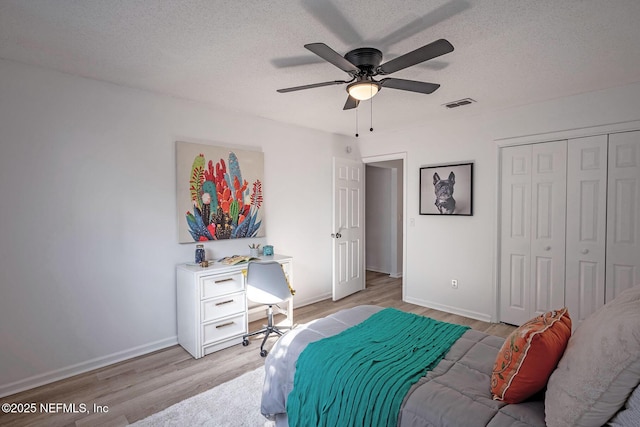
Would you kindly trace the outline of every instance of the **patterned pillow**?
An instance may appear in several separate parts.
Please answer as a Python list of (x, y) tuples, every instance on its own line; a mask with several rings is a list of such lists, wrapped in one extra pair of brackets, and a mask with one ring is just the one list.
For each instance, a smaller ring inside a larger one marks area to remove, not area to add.
[(545, 313), (530, 320), (513, 331), (505, 341), (497, 356), (491, 378), (491, 390), (494, 400), (499, 400), (509, 403), (520, 403), (544, 388), (550, 376), (564, 352), (571, 334), (571, 321), (567, 307)]

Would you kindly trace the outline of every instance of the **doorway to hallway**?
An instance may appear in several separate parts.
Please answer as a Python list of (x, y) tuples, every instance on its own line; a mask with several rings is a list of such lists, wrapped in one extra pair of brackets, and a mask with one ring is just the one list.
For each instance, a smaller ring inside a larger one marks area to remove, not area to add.
[(406, 170), (405, 171), (406, 153), (395, 153), (387, 155), (368, 157), (362, 159), (365, 165), (365, 266), (367, 270), (386, 274), (394, 278), (402, 278), (404, 269), (405, 237), (406, 229), (404, 220), (405, 216)]

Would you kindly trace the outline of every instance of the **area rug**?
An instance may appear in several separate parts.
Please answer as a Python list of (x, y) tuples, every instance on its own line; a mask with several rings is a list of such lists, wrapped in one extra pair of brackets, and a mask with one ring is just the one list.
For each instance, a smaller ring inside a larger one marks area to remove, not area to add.
[(264, 381), (264, 367), (260, 367), (228, 382), (200, 394), (187, 399), (135, 423), (131, 425), (137, 427), (209, 426), (222, 427), (267, 427), (275, 425), (265, 419), (260, 412), (260, 403), (262, 386)]

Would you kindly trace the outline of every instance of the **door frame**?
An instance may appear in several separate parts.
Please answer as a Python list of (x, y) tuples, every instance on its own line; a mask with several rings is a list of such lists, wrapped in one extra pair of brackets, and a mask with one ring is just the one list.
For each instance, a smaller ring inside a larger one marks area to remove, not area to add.
[[(407, 253), (407, 226), (408, 222), (407, 199), (408, 174), (407, 167), (407, 152), (395, 152), (397, 153), (392, 153), (362, 157), (361, 159), (365, 166), (369, 163), (373, 163), (394, 160), (401, 160), (403, 167), (402, 176), (403, 180), (402, 193), (403, 218), (402, 233), (402, 300), (405, 301), (406, 289), (406, 273), (407, 265), (406, 261)], [(367, 224), (365, 222), (365, 237), (367, 233)], [(366, 250), (364, 256), (366, 260)], [(366, 208), (366, 200), (365, 202), (365, 210)]]

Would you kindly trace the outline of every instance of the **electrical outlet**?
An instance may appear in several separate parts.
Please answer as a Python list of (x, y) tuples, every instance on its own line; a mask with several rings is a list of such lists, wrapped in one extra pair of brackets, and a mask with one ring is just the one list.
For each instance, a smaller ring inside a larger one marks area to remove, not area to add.
[(454, 289), (458, 289), (458, 281), (456, 279), (452, 279), (451, 282), (451, 287)]

